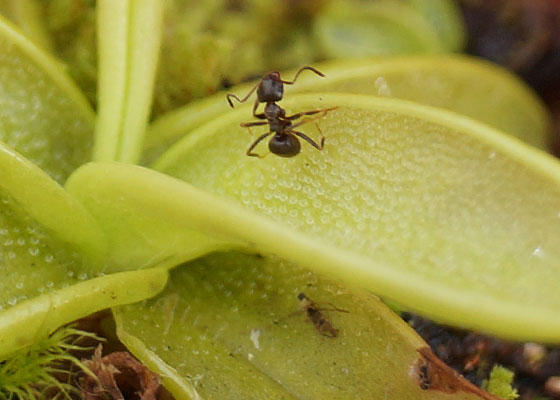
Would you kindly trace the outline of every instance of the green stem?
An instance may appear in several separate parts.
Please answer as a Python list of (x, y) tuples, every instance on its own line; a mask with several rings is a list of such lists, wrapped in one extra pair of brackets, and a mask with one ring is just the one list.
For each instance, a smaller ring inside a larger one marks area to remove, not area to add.
[(163, 3), (158, 0), (128, 0), (117, 2), (109, 0), (100, 0), (98, 4), (99, 58), (99, 113), (97, 123), (93, 159), (134, 163), (139, 160), (145, 130), (150, 110), (161, 36), (161, 28), (163, 17)]

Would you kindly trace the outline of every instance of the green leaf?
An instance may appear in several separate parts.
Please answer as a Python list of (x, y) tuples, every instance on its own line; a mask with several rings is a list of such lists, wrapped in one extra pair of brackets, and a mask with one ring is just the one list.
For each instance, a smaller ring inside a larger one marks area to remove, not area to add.
[[(32, 344), (38, 339), (49, 335), (62, 325), (84, 317), (104, 309), (124, 304), (137, 302), (155, 295), (164, 288), (168, 277), (167, 269), (161, 268), (151, 268), (145, 270), (119, 273), (99, 277), (78, 283), (76, 278), (57, 279), (56, 283), (61, 288), (22, 302), (0, 313), (0, 358), (16, 350)], [(35, 279), (43, 278), (45, 274), (36, 274)]]
[[(96, 222), (81, 205), (43, 171), (4, 144), (0, 142), (0, 188), (4, 197), (4, 207), (3, 214), (6, 220), (0, 224), (5, 235), (4, 244), (10, 243), (8, 247), (14, 246), (14, 250), (8, 250), (4, 257), (11, 260), (10, 252), (17, 249), (25, 256), (37, 256), (39, 252), (39, 241), (44, 238), (52, 237), (84, 255), (92, 262), (99, 263), (104, 258), (106, 244), (102, 232)], [(47, 254), (43, 254), (39, 257), (50, 258), (48, 249), (60, 246), (47, 243), (42, 244)], [(13, 260), (15, 269), (23, 268), (24, 261)], [(25, 275), (21, 269), (18, 278)], [(9, 274), (11, 278), (15, 278), (14, 274)]]
[[(398, 57), (381, 57), (349, 61), (337, 61), (316, 65), (327, 77), (322, 79), (313, 74), (303, 74), (294, 86), (286, 86), (286, 98), (290, 98), (294, 92), (324, 92), (331, 91), (368, 94), (405, 99), (450, 110), (477, 119), (542, 149), (549, 144), (550, 122), (544, 106), (534, 93), (517, 78), (503, 68), (465, 56), (402, 56)], [(183, 135), (229, 110), (224, 93), (219, 93), (169, 113), (154, 122), (148, 131), (145, 149), (147, 161), (152, 161)], [(244, 96), (255, 83), (232, 88), (231, 92)], [(294, 77), (295, 70), (281, 76)]]
[(59, 182), (63, 182), (70, 173), (78, 166), (89, 160), (92, 142), (94, 115), (87, 101), (65, 74), (61, 65), (30, 42), (0, 16), (0, 104), (0, 139), (33, 162)]
[[(413, 330), (374, 296), (358, 290), (353, 291), (275, 258), (224, 252), (192, 262), (174, 270), (167, 288), (157, 297), (143, 302), (114, 309), (118, 336), (141, 361), (161, 375), (164, 385), (178, 399), (381, 399), (388, 394), (395, 399), (480, 399), (483, 395), (461, 379), (454, 378), (452, 382), (460, 382), (448, 394), (434, 388), (425, 391), (420, 387), (422, 366), (431, 371), (418, 352), (427, 347)], [(323, 335), (305, 313), (304, 302), (298, 300), (298, 294), (304, 292), (335, 332), (332, 338), (326, 330)]]
[[(556, 310), (560, 305), (560, 293), (555, 286), (559, 276), (560, 242), (560, 166), (557, 160), (484, 125), (445, 111), (398, 100), (343, 94), (296, 95), (284, 103), (288, 113), (337, 106), (336, 110), (317, 121), (326, 137), (325, 148), (321, 153), (304, 143), (302, 154), (291, 159), (270, 156), (263, 160), (245, 156), (245, 152), (258, 133), (252, 136), (238, 124), (248, 119), (250, 108), (244, 107), (218, 118), (194, 132), (176, 145), (156, 163), (157, 169), (235, 202), (268, 218), (268, 223), (252, 220), (236, 231), (260, 250), (273, 253), (307, 268), (360, 285), (424, 314), (446, 322), (511, 338), (556, 341), (560, 338), (560, 319)], [(207, 225), (219, 231), (232, 229), (222, 208), (207, 204), (217, 216), (208, 220)], [(300, 129), (318, 141), (318, 130), (310, 123)], [(158, 194), (166, 189), (148, 184)], [(265, 153), (265, 143), (255, 151)], [(115, 177), (114, 186), (125, 184)]]
[(317, 42), (325, 58), (337, 58), (360, 57), (385, 54), (404, 54), (444, 52), (444, 47), (428, 22), (411, 7), (404, 3), (394, 1), (390, 2), (360, 3), (354, 4), (342, 1), (331, 1), (326, 9), (314, 19), (313, 31)]
[(31, 344), (38, 338), (48, 335), (61, 325), (108, 307), (141, 300), (157, 293), (165, 284), (168, 275), (164, 269), (135, 272), (94, 278), (102, 274), (105, 248), (104, 236), (96, 223), (82, 206), (38, 167), (4, 145), (0, 144), (0, 269), (2, 276), (0, 283), (0, 357)]
[(453, 0), (404, 0), (407, 4), (415, 9), (425, 20), (429, 22), (431, 27), (437, 34), (445, 49), (449, 51), (460, 51), (463, 47), (465, 43), (465, 33), (460, 9), (457, 1)]
[(228, 208), (228, 204), (182, 182), (159, 173), (143, 168), (114, 163), (90, 163), (78, 169), (69, 179), (66, 186), (67, 191), (80, 201), (96, 219), (103, 230), (108, 242), (108, 259), (105, 271), (119, 271), (144, 268), (157, 263), (163, 263), (171, 267), (213, 251), (235, 247), (246, 248), (246, 242), (238, 238), (237, 234), (223, 234), (223, 224), (243, 228), (238, 224), (245, 221)]
[(0, 12), (6, 17), (10, 19), (16, 24), (25, 32), (26, 36), (44, 49), (48, 51), (52, 50), (52, 41), (46, 30), (42, 16), (40, 6), (37, 2), (37, 0), (3, 0), (0, 6)]
[(163, 2), (159, 0), (126, 0), (117, 2), (110, 0), (100, 0), (98, 4), (99, 75), (99, 113), (96, 129), (96, 141), (94, 151), (94, 159), (108, 161), (136, 162), (140, 157), (144, 133), (152, 102), (153, 88), (160, 45), (163, 9)]

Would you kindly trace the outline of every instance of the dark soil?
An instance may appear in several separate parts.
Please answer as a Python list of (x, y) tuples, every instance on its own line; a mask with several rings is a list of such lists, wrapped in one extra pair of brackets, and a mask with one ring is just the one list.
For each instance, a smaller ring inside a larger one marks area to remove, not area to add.
[(554, 122), (551, 138), (551, 148), (556, 155), (560, 155), (560, 0), (460, 0), (468, 35), (467, 51), (472, 54), (502, 65), (510, 69), (519, 75), (538, 92), (550, 108)]
[(527, 400), (545, 397), (554, 398), (560, 398), (560, 347), (549, 347), (534, 343), (523, 343), (506, 341), (469, 331), (438, 325), (431, 321), (410, 313), (403, 313), (402, 316), (430, 346), (433, 352), (444, 362), (477, 386), (481, 386), (489, 377), (490, 372), (495, 364), (503, 365), (515, 373), (515, 378), (513, 386), (517, 389), (520, 395), (519, 399)]

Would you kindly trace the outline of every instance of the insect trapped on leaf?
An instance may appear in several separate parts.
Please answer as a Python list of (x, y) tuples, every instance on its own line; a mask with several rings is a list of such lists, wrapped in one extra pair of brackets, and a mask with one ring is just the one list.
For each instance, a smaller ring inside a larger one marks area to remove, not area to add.
[(325, 336), (334, 338), (338, 336), (338, 331), (323, 314), (321, 311), (326, 311), (328, 310), (348, 313), (348, 311), (337, 308), (331, 304), (330, 304), (332, 308), (329, 309), (319, 308), (318, 305), (311, 300), (303, 293), (298, 293), (298, 299), (308, 318), (314, 325), (315, 327), (321, 334)]

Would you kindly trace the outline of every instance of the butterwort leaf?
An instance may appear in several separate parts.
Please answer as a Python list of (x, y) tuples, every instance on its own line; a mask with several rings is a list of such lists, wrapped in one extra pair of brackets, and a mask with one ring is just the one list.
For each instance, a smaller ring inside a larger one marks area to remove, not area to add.
[[(378, 57), (355, 60), (340, 60), (314, 65), (325, 74), (325, 78), (320, 78), (311, 73), (303, 73), (294, 85), (285, 85), (285, 97), (290, 98), (294, 93), (309, 92), (340, 92), (372, 95), (404, 99), (453, 111), (488, 124), (541, 149), (545, 149), (550, 141), (550, 120), (542, 103), (532, 91), (515, 76), (501, 67), (466, 56), (434, 55)], [(144, 158), (146, 162), (153, 161), (172, 144), (202, 124), (229, 111), (230, 107), (225, 100), (225, 92), (191, 103), (184, 107), (168, 113), (156, 120), (150, 127), (147, 133)], [(231, 88), (229, 92), (244, 96), (254, 86), (255, 82)], [(282, 78), (291, 79), (295, 74), (295, 70), (282, 73)]]
[(352, 290), (276, 258), (229, 252), (216, 254), (186, 264), (172, 271), (169, 285), (161, 294), (150, 300), (114, 309), (118, 336), (142, 362), (162, 376), (162, 381), (177, 399), (318, 399), (377, 399), (389, 395), (396, 399), (496, 399), (466, 381), (435, 358), (427, 346), (408, 325), (374, 296), (361, 290)]

